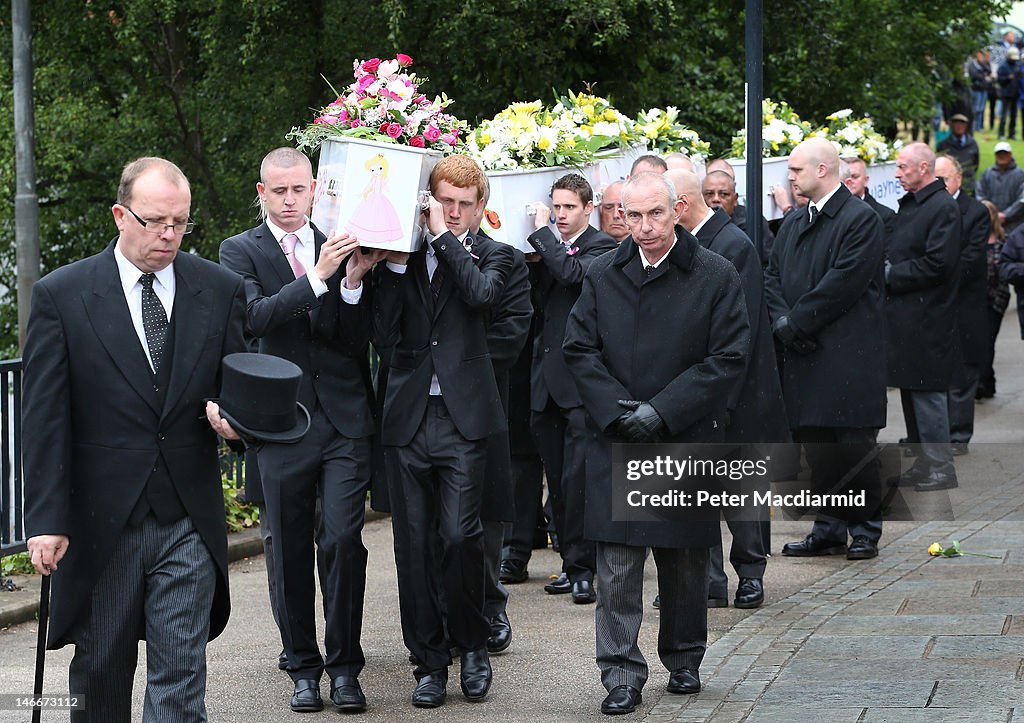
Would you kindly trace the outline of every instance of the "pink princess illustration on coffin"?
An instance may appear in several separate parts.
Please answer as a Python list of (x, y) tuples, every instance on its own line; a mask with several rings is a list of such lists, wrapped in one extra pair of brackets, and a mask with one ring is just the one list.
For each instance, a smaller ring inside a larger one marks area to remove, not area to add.
[(404, 236), (398, 216), (392, 204), (385, 194), (389, 165), (383, 155), (378, 154), (366, 161), (365, 167), (370, 174), (370, 180), (362, 194), (363, 199), (347, 223), (347, 231), (362, 241), (381, 243), (399, 240)]

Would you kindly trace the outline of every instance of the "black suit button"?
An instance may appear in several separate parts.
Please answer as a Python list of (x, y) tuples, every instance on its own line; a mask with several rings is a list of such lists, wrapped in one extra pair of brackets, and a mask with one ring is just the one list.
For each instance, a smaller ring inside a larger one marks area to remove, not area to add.
[(166, 435), (162, 433), (161, 433), (159, 434), (158, 435), (158, 440), (163, 441), (166, 439)]
[(439, 342), (436, 339), (431, 341), (432, 346), (437, 346)]
[(446, 250), (446, 244), (441, 244), (440, 247), (441, 252)]
[(545, 347), (544, 349), (544, 353), (549, 353), (550, 351), (550, 347)]
[(158, 385), (154, 385), (153, 388), (154, 392), (158, 392), (160, 391), (160, 387)]

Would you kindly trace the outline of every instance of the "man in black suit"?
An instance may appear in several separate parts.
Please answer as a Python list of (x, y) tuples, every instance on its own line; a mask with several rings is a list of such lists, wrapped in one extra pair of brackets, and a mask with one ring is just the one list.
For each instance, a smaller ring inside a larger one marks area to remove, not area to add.
[(895, 211), (881, 203), (871, 195), (868, 189), (869, 177), (865, 162), (859, 158), (841, 159), (840, 166), (840, 178), (852, 195), (865, 201), (878, 215), (884, 224), (895, 215)]
[[(739, 197), (736, 190), (735, 173), (725, 160), (717, 159), (708, 164), (707, 171), (702, 187), (703, 195), (708, 206), (714, 208), (721, 207), (729, 215), (732, 222), (749, 237), (747, 208), (739, 202)], [(767, 221), (762, 215), (760, 220), (762, 227), (761, 245), (757, 250), (763, 266), (767, 264), (767, 260), (774, 238)]]
[(718, 515), (683, 521), (670, 514), (650, 521), (631, 521), (614, 516), (613, 496), (626, 491), (612, 487), (612, 444), (617, 442), (722, 443), (729, 398), (743, 371), (749, 348), (749, 328), (740, 280), (732, 264), (705, 248), (675, 222), (679, 210), (674, 186), (661, 174), (645, 173), (631, 177), (623, 192), (623, 206), (632, 237), (591, 264), (565, 330), (564, 353), (588, 412), (586, 537), (597, 542), (598, 603), (595, 614), (597, 662), (608, 694), (600, 706), (603, 714), (627, 714), (637, 709), (649, 669), (637, 643), (642, 615), (643, 571), (649, 548), (654, 554), (662, 600), (658, 653), (669, 674), (668, 693), (691, 694), (700, 691), (699, 669), (707, 645), (707, 549), (713, 545), (719, 528)]
[(963, 362), (949, 391), (948, 403), (952, 454), (957, 457), (968, 453), (968, 445), (973, 434), (975, 411), (975, 398), (981, 367), (987, 351), (988, 298), (987, 291), (987, 242), (991, 227), (990, 215), (984, 205), (965, 192), (961, 186), (963, 176), (958, 159), (940, 154), (936, 159), (936, 175), (944, 181), (947, 191), (955, 198), (961, 214), (961, 247), (959, 261), (959, 279), (956, 298), (957, 327)]
[[(507, 613), (508, 592), (500, 578), (505, 525), (516, 520), (519, 502), (515, 495), (511, 446), (510, 389), (510, 373), (526, 343), (533, 311), (530, 295), (529, 272), (523, 253), (512, 247), (515, 259), (501, 297), (491, 310), (487, 327), (488, 350), (509, 428), (495, 433), (488, 440), (484, 490), (481, 505), (481, 518), (484, 536), (485, 568), (484, 614), (491, 626), (487, 646), (488, 653), (500, 653), (507, 650), (512, 640), (512, 629)], [(496, 243), (480, 230), (484, 206), (480, 207), (471, 226), (471, 232), (476, 239), (476, 247)], [(485, 206), (489, 196), (489, 183), (484, 198)]]
[[(274, 551), (275, 589), (289, 674), (295, 686), (290, 708), (299, 712), (323, 709), (318, 683), (325, 669), (331, 680), (331, 698), (338, 710), (362, 710), (366, 703), (357, 678), (365, 662), (360, 643), (367, 551), (360, 540), (370, 471), (370, 438), (373, 428), (368, 390), (368, 345), (371, 322), (370, 296), (361, 280), (383, 252), (359, 253), (357, 239), (346, 234), (325, 235), (306, 218), (315, 185), (308, 158), (291, 147), (270, 151), (262, 162), (257, 190), (266, 220), (258, 226), (225, 240), (220, 247), (220, 263), (245, 278), (249, 331), (258, 339), (260, 352), (288, 359), (303, 369), (299, 399), (311, 414), (311, 430), (298, 444), (266, 443), (259, 449), (258, 458)], [(321, 655), (315, 624), (314, 559), (318, 565), (326, 618), (325, 657)], [(318, 498), (322, 509), (319, 525), (314, 511)]]
[(189, 182), (175, 165), (161, 158), (140, 158), (124, 167), (112, 213), (119, 235), (103, 252), (54, 271), (35, 285), (24, 355), (23, 454), (26, 494), (25, 523), (32, 563), (41, 574), (54, 574), (48, 647), (76, 644), (69, 676), (69, 692), (85, 697), (87, 708), (72, 712), (72, 721), (132, 721), (131, 700), (139, 639), (146, 639), (148, 676), (143, 720), (205, 720), (206, 643), (224, 629), (229, 611), (226, 534), (217, 440), (204, 413), (205, 399), (218, 396), (222, 357), (243, 350), (244, 300), (241, 278), (178, 248), (191, 227)]
[(537, 314), (531, 389), (531, 427), (545, 470), (556, 530), (559, 536), (562, 567), (560, 578), (544, 586), (549, 594), (571, 593), (573, 603), (588, 604), (597, 600), (593, 585), (595, 564), (593, 542), (586, 540), (583, 533), (586, 478), (585, 462), (586, 432), (585, 411), (574, 380), (567, 367), (561, 347), (569, 314), (580, 293), (584, 276), (593, 260), (616, 246), (614, 239), (588, 224), (593, 205), (593, 191), (586, 178), (572, 172), (556, 180), (551, 189), (551, 199), (559, 235), (557, 239), (548, 226), (551, 210), (543, 203), (535, 204), (535, 231), (527, 240), (536, 251), (534, 277), (534, 303)]
[(889, 479), (890, 484), (914, 485), (917, 491), (944, 490), (958, 486), (949, 443), (948, 391), (962, 362), (956, 327), (956, 294), (959, 281), (961, 214), (956, 201), (946, 192), (943, 181), (935, 176), (935, 154), (925, 143), (911, 143), (900, 151), (895, 174), (907, 193), (900, 200), (900, 210), (887, 226), (885, 279), (886, 287), (885, 311), (889, 385), (900, 388), (908, 440), (920, 444), (918, 458), (907, 474)]
[[(680, 209), (679, 224), (696, 237), (700, 245), (728, 259), (740, 274), (751, 335), (750, 359), (729, 400), (729, 420), (725, 434), (726, 442), (747, 445), (739, 451), (740, 458), (755, 458), (754, 445), (760, 443), (785, 443), (790, 441), (770, 325), (763, 292), (764, 279), (760, 260), (752, 243), (721, 208), (711, 210), (704, 200), (699, 179), (692, 171), (670, 170), (665, 174), (675, 185)], [(762, 522), (751, 511), (736, 507), (724, 507), (723, 513), (733, 536), (730, 559), (739, 579), (734, 601), (735, 607), (745, 609), (760, 607), (764, 599), (763, 578), (767, 561), (762, 532)], [(726, 607), (728, 603), (727, 579), (724, 569), (721, 541), (710, 550), (708, 607)], [(764, 492), (770, 488), (768, 475), (748, 481), (737, 493)]]
[[(492, 674), (486, 646), (490, 631), (484, 613), (484, 549), (480, 512), (489, 436), (507, 427), (488, 347), (487, 330), (489, 311), (501, 298), (515, 259), (510, 247), (495, 243), (475, 243), (468, 228), (484, 201), (485, 177), (476, 161), (455, 154), (439, 161), (430, 175), (432, 196), (427, 217), (430, 241), (414, 254), (390, 252), (388, 264), (379, 273), (374, 301), (374, 346), (387, 350), (389, 369), (382, 421), (382, 441), (385, 445), (404, 641), (417, 661), (413, 705), (434, 708), (445, 702), (450, 644), (461, 649), (461, 686), (468, 700), (482, 700), (489, 690)], [(447, 637), (439, 604), (438, 585), (443, 585), (447, 611)], [(441, 559), (435, 554), (437, 534), (441, 539)]]
[[(802, 556), (846, 554), (848, 559), (875, 558), (883, 524), (877, 505), (880, 494), (880, 472), (876, 452), (877, 430), (885, 425), (886, 415), (882, 302), (884, 245), (881, 219), (839, 182), (839, 158), (832, 144), (818, 137), (800, 144), (789, 158), (789, 178), (796, 191), (810, 199), (807, 209), (789, 213), (780, 228), (765, 277), (765, 293), (775, 335), (785, 348), (783, 389), (789, 421), (797, 441), (804, 444), (816, 493), (839, 493), (848, 487), (841, 480), (855, 469), (848, 486), (854, 490), (865, 489), (868, 506), (860, 511), (821, 510), (805, 540), (784, 545), (783, 555)], [(847, 549), (847, 534), (854, 539)]]

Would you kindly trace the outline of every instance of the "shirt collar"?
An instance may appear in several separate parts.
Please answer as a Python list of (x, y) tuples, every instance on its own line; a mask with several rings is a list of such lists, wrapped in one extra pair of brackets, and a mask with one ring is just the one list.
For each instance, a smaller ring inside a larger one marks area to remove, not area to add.
[(831, 198), (839, 189), (842, 184), (840, 183), (827, 194), (816, 202), (810, 202), (808, 206), (814, 206), (816, 212), (820, 212)]
[(567, 247), (571, 247), (580, 237), (587, 230), (588, 226), (584, 226), (580, 231), (569, 239), (561, 242)]
[[(120, 239), (114, 249), (114, 254), (122, 287), (127, 297), (139, 282), (142, 274), (146, 274), (125, 257), (120, 248)], [(157, 281), (160, 285), (169, 290), (173, 288), (174, 269), (173, 271), (173, 262), (166, 267), (154, 273)]]
[(703, 218), (690, 232), (692, 235), (696, 236), (699, 231), (710, 219), (714, 217), (714, 209), (709, 207), (707, 214)]
[(311, 226), (308, 217), (304, 217), (304, 225), (297, 230), (293, 232), (286, 231), (278, 226), (267, 216), (266, 223), (271, 232), (274, 236), (276, 241), (280, 244), (285, 236), (290, 233), (294, 233), (297, 237), (300, 245), (305, 246), (313, 241), (313, 235)]
[(673, 242), (669, 249), (657, 262), (652, 264), (644, 252), (643, 249), (638, 246), (641, 258), (645, 267), (652, 266), (656, 269), (665, 261), (667, 260), (673, 248), (679, 242), (677, 237)]

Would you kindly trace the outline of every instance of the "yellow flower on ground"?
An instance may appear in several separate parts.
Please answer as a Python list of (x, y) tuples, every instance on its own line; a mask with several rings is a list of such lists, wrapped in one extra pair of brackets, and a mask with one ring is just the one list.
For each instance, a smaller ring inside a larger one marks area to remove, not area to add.
[(942, 545), (937, 542), (930, 544), (928, 549), (928, 553), (933, 556), (939, 556), (943, 551)]

